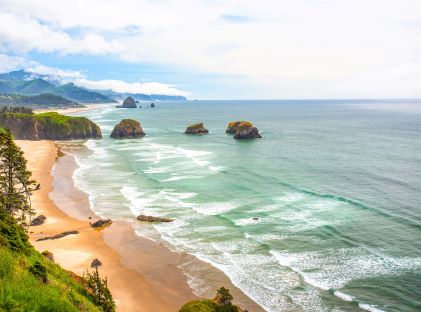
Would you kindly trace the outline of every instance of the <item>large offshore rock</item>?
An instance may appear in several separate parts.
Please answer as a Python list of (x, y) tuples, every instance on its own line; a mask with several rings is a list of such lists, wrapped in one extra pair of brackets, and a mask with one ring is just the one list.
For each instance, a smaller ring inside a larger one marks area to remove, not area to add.
[(129, 119), (123, 119), (120, 123), (115, 126), (111, 134), (112, 139), (113, 138), (134, 138), (144, 136), (145, 134), (139, 122), (135, 120)]
[(185, 134), (193, 134), (195, 135), (200, 134), (207, 134), (210, 132), (205, 128), (204, 127), (203, 123), (198, 123), (188, 126), (185, 132)]

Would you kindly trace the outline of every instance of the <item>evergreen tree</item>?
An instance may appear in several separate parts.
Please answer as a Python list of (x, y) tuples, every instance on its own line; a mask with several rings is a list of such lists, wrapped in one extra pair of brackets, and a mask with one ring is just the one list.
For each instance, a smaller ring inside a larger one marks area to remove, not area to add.
[(21, 223), (25, 224), (27, 217), (32, 215), (30, 197), (33, 191), (37, 190), (41, 187), (31, 178), (31, 172), (27, 170), (26, 166), (27, 162), (23, 155), (23, 151), (16, 145), (10, 131), (8, 130), (0, 134), (0, 208), (4, 209), (11, 215), (20, 219)]
[(93, 273), (87, 272), (85, 279), (87, 287), (92, 291), (94, 298), (96, 304), (102, 307), (105, 312), (115, 312), (115, 303), (113, 299), (110, 291), (107, 284), (107, 279), (101, 279), (98, 271), (98, 267), (96, 265)]

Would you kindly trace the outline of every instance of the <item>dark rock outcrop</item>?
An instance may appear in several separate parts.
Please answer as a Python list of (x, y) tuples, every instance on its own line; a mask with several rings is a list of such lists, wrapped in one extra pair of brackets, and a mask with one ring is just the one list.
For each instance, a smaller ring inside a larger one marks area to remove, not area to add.
[(205, 128), (204, 127), (203, 123), (198, 123), (188, 126), (185, 132), (185, 134), (195, 134), (193, 135), (200, 134), (207, 134), (210, 132)]
[(54, 257), (52, 252), (46, 250), (41, 253), (44, 257), (52, 262), (54, 262)]
[(228, 126), (225, 132), (228, 134), (235, 134), (237, 130), (239, 125), (243, 122), (246, 122), (244, 121), (231, 121), (233, 122), (229, 122)]
[(57, 239), (73, 234), (77, 234), (80, 232), (76, 230), (71, 230), (73, 231), (67, 231), (51, 236), (41, 238), (37, 239), (37, 241), (52, 240)]
[(235, 135), (234, 134), (234, 139), (250, 139), (261, 138), (261, 136), (258, 129), (256, 127), (255, 128), (251, 122), (241, 122), (238, 126)]
[(100, 260), (96, 258), (91, 262), (91, 268), (96, 268), (102, 266), (102, 264)]
[(153, 103), (151, 103), (150, 106), (151, 108), (155, 108), (155, 104)]
[(136, 103), (136, 101), (130, 96), (128, 97), (124, 100), (122, 106), (120, 107), (125, 108), (137, 108)]
[(113, 138), (134, 138), (144, 136), (145, 134), (139, 122), (135, 120), (129, 119), (124, 119), (118, 123), (114, 128), (111, 134), (112, 139)]
[(30, 226), (36, 226), (41, 225), (45, 222), (46, 218), (44, 215), (40, 215), (38, 216), (31, 221)]
[(100, 230), (111, 225), (112, 224), (112, 220), (110, 219), (107, 219), (103, 220), (99, 220), (93, 223), (91, 223), (91, 227), (95, 228), (96, 229)]
[(156, 217), (152, 216), (140, 215), (137, 218), (137, 220), (147, 222), (173, 222), (174, 220), (175, 219), (168, 218)]
[(38, 140), (67, 140), (88, 139), (92, 138), (96, 139), (100, 139), (102, 136), (100, 128), (92, 121), (84, 117), (72, 117), (59, 114), (55, 112), (50, 112), (48, 113), (34, 114), (0, 113), (0, 127), (10, 129), (15, 139)]

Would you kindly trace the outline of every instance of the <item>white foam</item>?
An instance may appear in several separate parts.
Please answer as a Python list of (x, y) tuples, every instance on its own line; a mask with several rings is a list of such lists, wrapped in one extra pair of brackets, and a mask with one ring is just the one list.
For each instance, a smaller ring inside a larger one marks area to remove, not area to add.
[(340, 299), (344, 301), (351, 302), (353, 301), (353, 297), (342, 292), (338, 291), (334, 291), (334, 295)]
[(383, 312), (385, 311), (376, 308), (368, 304), (359, 304), (359, 308), (360, 308), (367, 311), (372, 312)]
[(165, 179), (159, 181), (164, 182), (172, 182), (181, 180), (192, 179), (197, 179), (201, 178), (201, 176), (197, 176), (188, 175), (184, 176), (175, 176)]
[(229, 212), (230, 211), (239, 207), (240, 206), (238, 203), (230, 202), (211, 202), (207, 203), (193, 204), (192, 209), (199, 213), (205, 215), (217, 215)]

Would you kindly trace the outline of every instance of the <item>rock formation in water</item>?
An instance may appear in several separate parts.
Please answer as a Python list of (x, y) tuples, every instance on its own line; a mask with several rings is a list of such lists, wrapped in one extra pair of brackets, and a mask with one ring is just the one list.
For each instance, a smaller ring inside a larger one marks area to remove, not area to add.
[(151, 103), (150, 106), (151, 108), (155, 108), (155, 104), (153, 103)]
[(195, 134), (193, 135), (202, 134), (207, 134), (210, 132), (205, 128), (204, 127), (203, 123), (198, 123), (188, 126), (185, 132), (185, 134)]
[(124, 119), (118, 123), (114, 128), (111, 134), (112, 139), (113, 138), (134, 138), (144, 136), (145, 134), (139, 122), (135, 120), (129, 119)]
[(137, 108), (135, 100), (130, 96), (128, 97), (124, 100), (122, 105), (121, 108)]
[(89, 139), (91, 138), (96, 139), (102, 138), (101, 130), (94, 122), (84, 117), (72, 117), (59, 114), (55, 112), (47, 112), (49, 113), (33, 114), (7, 113), (0, 113), (0, 127), (10, 129), (15, 139), (38, 140), (66, 140)]
[(140, 215), (137, 218), (137, 220), (147, 222), (173, 222), (174, 220), (175, 219), (168, 218), (156, 217), (152, 216)]
[(238, 126), (234, 136), (234, 139), (250, 139), (261, 138), (261, 136), (258, 129), (256, 127), (255, 128), (251, 122), (246, 122), (242, 121)]
[(231, 123), (230, 121), (226, 130), (226, 133), (229, 134), (235, 134), (237, 130), (239, 125), (243, 122), (246, 122), (244, 121), (232, 121)]

